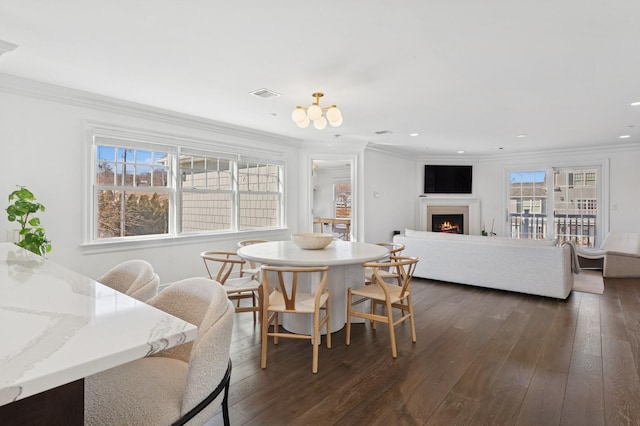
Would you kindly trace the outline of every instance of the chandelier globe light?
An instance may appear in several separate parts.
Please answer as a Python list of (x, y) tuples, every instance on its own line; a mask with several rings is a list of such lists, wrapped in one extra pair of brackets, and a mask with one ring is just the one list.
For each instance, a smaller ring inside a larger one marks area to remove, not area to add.
[(325, 95), (319, 91), (311, 95), (316, 99), (308, 108), (297, 106), (292, 113), (291, 118), (300, 128), (307, 128), (312, 121), (315, 128), (319, 130), (325, 129), (328, 124), (334, 127), (339, 127), (343, 122), (343, 118), (341, 112), (336, 105), (332, 105), (326, 108), (322, 108), (319, 104), (319, 99)]

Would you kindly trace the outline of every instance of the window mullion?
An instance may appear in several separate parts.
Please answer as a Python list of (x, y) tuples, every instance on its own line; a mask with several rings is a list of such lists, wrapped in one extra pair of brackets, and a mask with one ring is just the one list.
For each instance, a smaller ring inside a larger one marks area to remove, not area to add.
[(232, 228), (234, 231), (238, 231), (239, 227), (240, 219), (240, 203), (239, 178), (239, 172), (238, 161), (231, 161), (232, 177), (232, 193), (233, 191), (232, 216), (233, 219)]

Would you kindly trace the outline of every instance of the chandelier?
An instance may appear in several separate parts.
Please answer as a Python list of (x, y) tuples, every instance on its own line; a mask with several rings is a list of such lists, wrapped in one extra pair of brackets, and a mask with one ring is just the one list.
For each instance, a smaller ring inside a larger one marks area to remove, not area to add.
[(292, 120), (301, 128), (307, 128), (312, 120), (313, 121), (314, 127), (319, 130), (326, 128), (328, 122), (333, 127), (337, 127), (341, 125), (343, 121), (341, 112), (335, 104), (327, 108), (320, 107), (319, 100), (324, 94), (320, 92), (316, 92), (311, 95), (315, 98), (315, 102), (307, 108), (298, 105), (291, 114)]

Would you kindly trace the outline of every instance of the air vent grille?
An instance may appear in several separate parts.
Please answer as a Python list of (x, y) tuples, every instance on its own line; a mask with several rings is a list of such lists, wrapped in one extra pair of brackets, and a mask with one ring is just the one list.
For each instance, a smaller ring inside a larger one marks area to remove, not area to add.
[(280, 94), (265, 88), (263, 88), (250, 92), (251, 95), (264, 99), (269, 99), (281, 96)]
[(4, 53), (9, 52), (16, 49), (18, 45), (11, 43), (7, 41), (0, 40), (0, 56)]

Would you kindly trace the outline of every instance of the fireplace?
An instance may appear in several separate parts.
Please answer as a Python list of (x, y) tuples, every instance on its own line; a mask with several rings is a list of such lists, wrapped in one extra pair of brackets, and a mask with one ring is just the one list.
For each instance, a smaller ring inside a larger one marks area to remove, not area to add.
[(433, 232), (439, 232), (457, 234), (464, 234), (464, 214), (432, 214), (431, 219), (431, 228)]
[[(433, 216), (443, 215), (449, 217), (449, 222), (456, 222), (447, 227), (447, 232), (454, 232), (464, 234), (480, 235), (481, 230), (480, 221), (479, 201), (473, 198), (449, 197), (421, 197), (420, 202), (419, 229), (427, 231), (440, 232), (437, 224), (434, 228)], [(462, 215), (462, 220), (458, 219)], [(458, 229), (454, 229), (457, 224)]]

